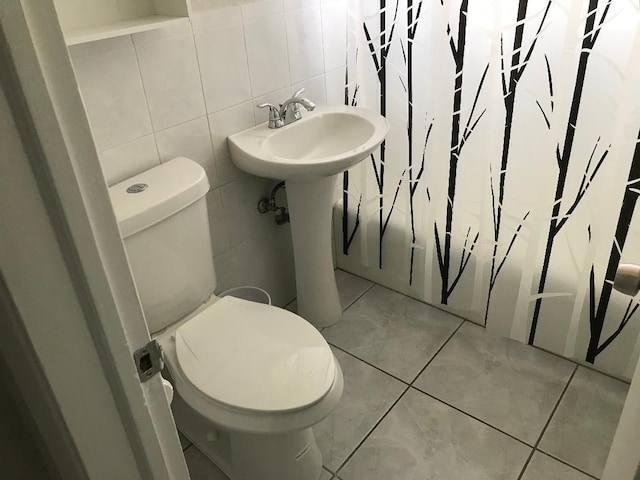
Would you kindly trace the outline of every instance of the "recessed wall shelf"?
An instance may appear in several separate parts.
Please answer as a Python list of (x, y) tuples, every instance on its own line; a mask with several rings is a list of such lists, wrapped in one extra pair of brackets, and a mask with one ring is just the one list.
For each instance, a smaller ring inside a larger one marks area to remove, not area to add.
[(73, 45), (161, 28), (181, 22), (188, 21), (190, 10), (190, 0), (54, 0), (67, 44)]

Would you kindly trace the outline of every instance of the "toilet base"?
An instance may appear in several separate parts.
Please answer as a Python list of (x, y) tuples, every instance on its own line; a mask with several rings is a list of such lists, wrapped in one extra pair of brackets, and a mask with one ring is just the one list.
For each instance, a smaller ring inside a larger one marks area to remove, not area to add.
[(257, 434), (225, 430), (213, 425), (186, 404), (177, 393), (172, 404), (172, 408), (178, 429), (207, 457), (213, 462), (232, 480), (316, 480), (321, 476), (322, 458), (311, 427), (285, 433), (267, 434)]

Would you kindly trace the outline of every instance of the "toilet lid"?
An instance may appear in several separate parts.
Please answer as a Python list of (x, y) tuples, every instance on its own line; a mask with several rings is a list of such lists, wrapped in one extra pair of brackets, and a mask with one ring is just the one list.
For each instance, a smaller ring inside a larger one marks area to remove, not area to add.
[(286, 310), (229, 296), (221, 299), (177, 329), (175, 338), (178, 363), (186, 378), (200, 391), (207, 396), (232, 407), (256, 411), (289, 411), (303, 408), (319, 401), (331, 388), (335, 375), (335, 360), (328, 345), (320, 333), (311, 325), (300, 317)]

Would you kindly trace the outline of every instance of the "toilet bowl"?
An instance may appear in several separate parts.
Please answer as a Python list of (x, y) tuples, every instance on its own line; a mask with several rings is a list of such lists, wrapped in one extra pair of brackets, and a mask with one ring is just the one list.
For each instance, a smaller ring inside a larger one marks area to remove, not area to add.
[(233, 480), (316, 480), (321, 474), (322, 458), (311, 429), (336, 407), (342, 394), (343, 379), (340, 367), (323, 337), (313, 326), (292, 312), (272, 306), (232, 297), (217, 298), (213, 293), (216, 283), (204, 195), (209, 189), (203, 167), (185, 158), (177, 158), (109, 188), (110, 194), (149, 329), (164, 351), (166, 370), (162, 373), (175, 387), (172, 408), (178, 429)]

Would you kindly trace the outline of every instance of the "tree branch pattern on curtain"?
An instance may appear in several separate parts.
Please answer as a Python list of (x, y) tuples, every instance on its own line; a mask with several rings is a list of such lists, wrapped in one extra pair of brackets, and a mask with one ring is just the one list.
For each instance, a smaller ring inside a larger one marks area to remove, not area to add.
[(336, 226), (337, 265), (464, 317), (496, 332), (586, 362), (615, 375), (629, 376), (640, 354), (639, 300), (625, 297), (612, 289), (613, 277), (620, 261), (640, 263), (640, 222), (634, 211), (640, 188), (640, 89), (640, 5), (629, 0), (534, 0), (471, 2), (464, 0), (348, 0), (348, 44), (344, 77), (344, 103), (376, 110), (388, 118), (391, 128), (385, 143), (366, 160), (343, 174)]

